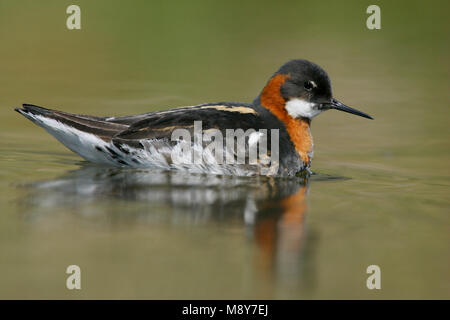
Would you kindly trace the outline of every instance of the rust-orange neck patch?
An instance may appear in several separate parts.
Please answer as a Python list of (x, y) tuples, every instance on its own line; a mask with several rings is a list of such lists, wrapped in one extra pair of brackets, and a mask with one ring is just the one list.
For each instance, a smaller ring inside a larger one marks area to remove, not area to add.
[(260, 104), (267, 109), (273, 114), (282, 122), (283, 122), (290, 137), (300, 157), (305, 164), (309, 165), (313, 148), (313, 142), (310, 130), (310, 119), (295, 119), (289, 115), (285, 108), (286, 101), (281, 94), (281, 88), (284, 83), (289, 77), (290, 75), (276, 74), (264, 88), (260, 97)]

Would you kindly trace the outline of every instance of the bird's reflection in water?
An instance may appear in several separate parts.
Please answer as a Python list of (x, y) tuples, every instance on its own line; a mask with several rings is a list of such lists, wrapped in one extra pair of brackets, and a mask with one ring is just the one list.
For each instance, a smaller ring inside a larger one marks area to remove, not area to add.
[[(274, 180), (270, 195), (263, 199), (259, 199), (253, 207), (257, 216), (254, 220), (252, 231), (255, 241), (260, 249), (258, 253), (259, 266), (263, 269), (263, 273), (270, 279), (267, 283), (281, 285), (285, 290), (290, 287), (294, 292), (298, 286), (312, 288), (314, 284), (314, 269), (309, 267), (314, 263), (312, 254), (315, 243), (314, 233), (307, 229), (305, 223), (307, 208), (308, 179)], [(269, 287), (269, 291), (275, 288)]]
[[(90, 165), (84, 165), (79, 169), (52, 180), (37, 182), (27, 186), (26, 198), (21, 201), (26, 219), (31, 222), (39, 219), (42, 215), (61, 214), (67, 211), (85, 216), (92, 215), (106, 215), (111, 223), (162, 223), (174, 225), (180, 224), (198, 226), (212, 223), (241, 228), (249, 240), (254, 242), (257, 249), (253, 259), (259, 272), (268, 283), (286, 286), (314, 287), (313, 257), (316, 235), (305, 227), (305, 221), (307, 209), (308, 178), (231, 177), (227, 176), (197, 175), (180, 172), (166, 172), (126, 169), (107, 168)], [(123, 206), (98, 207), (98, 203), (117, 203), (118, 200)], [(274, 287), (268, 286), (267, 291), (273, 291)]]

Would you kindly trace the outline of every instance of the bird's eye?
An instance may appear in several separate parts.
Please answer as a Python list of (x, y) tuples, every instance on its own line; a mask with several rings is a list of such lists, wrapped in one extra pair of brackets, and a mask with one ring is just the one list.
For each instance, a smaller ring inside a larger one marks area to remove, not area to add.
[(307, 81), (304, 83), (304, 87), (307, 91), (311, 91), (313, 89), (314, 85), (312, 81)]

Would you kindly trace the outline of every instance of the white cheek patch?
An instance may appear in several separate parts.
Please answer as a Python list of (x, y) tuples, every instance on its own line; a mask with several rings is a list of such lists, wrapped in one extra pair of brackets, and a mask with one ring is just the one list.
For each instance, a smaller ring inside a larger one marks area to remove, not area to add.
[(287, 102), (285, 107), (289, 115), (293, 117), (294, 118), (302, 117), (311, 119), (321, 113), (324, 110), (319, 110), (317, 104), (301, 99), (296, 98), (292, 99)]

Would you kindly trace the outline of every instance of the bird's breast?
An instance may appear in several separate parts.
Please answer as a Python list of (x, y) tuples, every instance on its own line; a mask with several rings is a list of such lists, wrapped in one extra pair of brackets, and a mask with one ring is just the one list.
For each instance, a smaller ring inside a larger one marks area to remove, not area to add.
[(313, 149), (313, 142), (310, 129), (310, 119), (304, 118), (294, 118), (286, 111), (286, 101), (281, 94), (281, 87), (288, 77), (287, 75), (278, 74), (272, 78), (264, 88), (260, 97), (260, 104), (271, 112), (276, 118), (283, 123), (288, 133), (290, 139), (296, 150), (298, 155), (306, 167), (308, 168), (312, 159)]
[(310, 121), (304, 119), (296, 120), (298, 119), (293, 119), (285, 125), (291, 140), (297, 152), (305, 165), (309, 167), (312, 159), (313, 153), (313, 141), (310, 129)]

